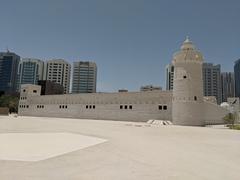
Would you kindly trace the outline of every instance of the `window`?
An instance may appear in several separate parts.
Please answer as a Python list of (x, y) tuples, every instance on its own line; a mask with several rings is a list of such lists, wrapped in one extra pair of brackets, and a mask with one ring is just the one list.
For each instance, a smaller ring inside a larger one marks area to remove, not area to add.
[(129, 109), (132, 109), (132, 105), (129, 105)]
[(197, 96), (194, 96), (194, 100), (197, 101)]
[(127, 105), (125, 105), (125, 109), (127, 109)]
[(65, 108), (67, 108), (67, 105), (65, 105)]
[(163, 107), (163, 110), (167, 110), (167, 106), (165, 104)]
[(91, 109), (92, 107), (90, 104), (89, 108)]
[(123, 109), (123, 107), (124, 106), (120, 105), (120, 109)]
[(23, 92), (26, 92), (25, 88), (24, 90), (23, 88)]
[(39, 108), (39, 105), (37, 105), (37, 108)]
[(95, 105), (93, 105), (93, 109), (95, 109)]
[(158, 109), (161, 110), (163, 109), (161, 104), (160, 106), (159, 104)]
[(37, 93), (37, 90), (33, 90), (33, 93)]
[(29, 105), (25, 106), (28, 108), (29, 108)]
[(185, 79), (188, 77), (185, 75), (182, 77)]
[(60, 110), (62, 107), (60, 104), (59, 106)]
[(88, 109), (88, 105), (86, 105), (86, 109)]

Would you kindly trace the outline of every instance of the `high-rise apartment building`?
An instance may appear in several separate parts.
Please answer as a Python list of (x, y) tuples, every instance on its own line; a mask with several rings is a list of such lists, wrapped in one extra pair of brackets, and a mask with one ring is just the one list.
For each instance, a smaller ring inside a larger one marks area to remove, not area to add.
[(222, 102), (222, 97), (221, 80), (221, 67), (218, 63), (218, 65), (214, 65), (211, 63), (203, 63), (203, 80), (204, 96), (215, 96), (218, 104)]
[(172, 64), (168, 64), (165, 69), (166, 69), (166, 90), (173, 90), (173, 86), (174, 72), (174, 66)]
[(43, 79), (49, 80), (53, 82), (57, 83), (63, 86), (64, 88), (64, 92), (65, 94), (69, 93), (70, 83), (71, 70), (71, 66), (69, 63), (62, 59), (53, 59), (46, 62), (45, 68), (46, 78)]
[(221, 79), (222, 95), (222, 100), (223, 102), (227, 102), (227, 98), (232, 97), (236, 96), (235, 95), (235, 86), (234, 73), (232, 72), (225, 72), (221, 73)]
[(38, 81), (43, 79), (44, 63), (44, 62), (38, 59), (28, 58), (22, 58), (19, 64), (18, 71), (18, 89), (20, 89), (20, 85), (23, 84), (38, 84)]
[(8, 94), (9, 93), (15, 93), (17, 88), (17, 75), (18, 65), (21, 57), (12, 52), (6, 51), (8, 52), (1, 52), (0, 55), (0, 91), (1, 91)]
[(235, 60), (234, 69), (235, 84), (235, 95), (236, 97), (240, 97), (240, 60), (239, 58), (236, 62)]
[(74, 68), (73, 70), (72, 89), (72, 93), (92, 93), (96, 92), (97, 71), (97, 67), (96, 63), (92, 62), (87, 62), (82, 61), (78, 62), (74, 62), (73, 64)]

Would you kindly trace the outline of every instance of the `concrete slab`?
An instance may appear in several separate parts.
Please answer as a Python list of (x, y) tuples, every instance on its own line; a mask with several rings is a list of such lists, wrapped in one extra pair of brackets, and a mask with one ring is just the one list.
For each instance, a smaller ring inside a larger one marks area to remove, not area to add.
[(0, 160), (0, 180), (13, 180), (17, 179), (26, 180), (77, 180), (81, 179), (88, 180), (170, 180), (227, 180), (240, 180), (240, 131), (225, 129), (198, 127), (166, 126), (159, 126), (142, 123), (111, 121), (51, 118), (31, 117), (0, 117), (0, 134), (11, 133), (60, 133), (64, 132), (99, 138), (108, 140), (106, 142), (93, 146), (57, 156), (45, 160), (33, 162)]
[(71, 152), (91, 146), (101, 143), (105, 142), (106, 140), (98, 138), (69, 133), (4, 133), (0, 135), (0, 160), (6, 160), (29, 161), (38, 161), (43, 160), (64, 154)]

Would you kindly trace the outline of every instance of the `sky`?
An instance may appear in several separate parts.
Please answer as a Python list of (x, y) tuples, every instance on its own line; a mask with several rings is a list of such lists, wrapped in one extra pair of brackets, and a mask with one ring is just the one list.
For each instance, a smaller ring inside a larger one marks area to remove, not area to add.
[(130, 91), (138, 91), (141, 85), (152, 85), (165, 87), (165, 66), (171, 62), (173, 53), (178, 51), (183, 41), (188, 36), (202, 53), (206, 62), (221, 64), (222, 71), (233, 71), (234, 61), (240, 58), (240, 0), (0, 0), (0, 51), (6, 51), (7, 48), (24, 58), (37, 58), (45, 60), (56, 58), (64, 59), (70, 62), (79, 61), (92, 61), (96, 62), (98, 67), (97, 84), (97, 91), (101, 92), (106, 91), (111, 92), (120, 89), (127, 89)]

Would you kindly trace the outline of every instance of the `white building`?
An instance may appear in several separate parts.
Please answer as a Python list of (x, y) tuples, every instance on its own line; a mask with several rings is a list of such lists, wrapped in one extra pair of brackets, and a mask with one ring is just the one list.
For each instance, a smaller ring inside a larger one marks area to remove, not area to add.
[(208, 100), (203, 97), (202, 67), (203, 59), (202, 54), (198, 51), (196, 49), (191, 41), (188, 38), (183, 44), (180, 51), (173, 55), (174, 73), (174, 86), (173, 91), (157, 91), (113, 93), (90, 93), (59, 95), (49, 95), (41, 96), (40, 93), (41, 87), (34, 85), (22, 85), (19, 106), (19, 115), (28, 116), (68, 117), (75, 118), (114, 120), (131, 121), (142, 121), (146, 122), (150, 119), (163, 120), (169, 120), (178, 125), (201, 126), (208, 124), (219, 124), (223, 123), (223, 118), (228, 112), (227, 110)]
[(70, 84), (71, 70), (71, 66), (69, 63), (62, 59), (55, 59), (47, 61), (45, 68), (46, 80), (48, 80), (52, 81), (61, 85), (63, 85), (65, 94), (69, 93)]

